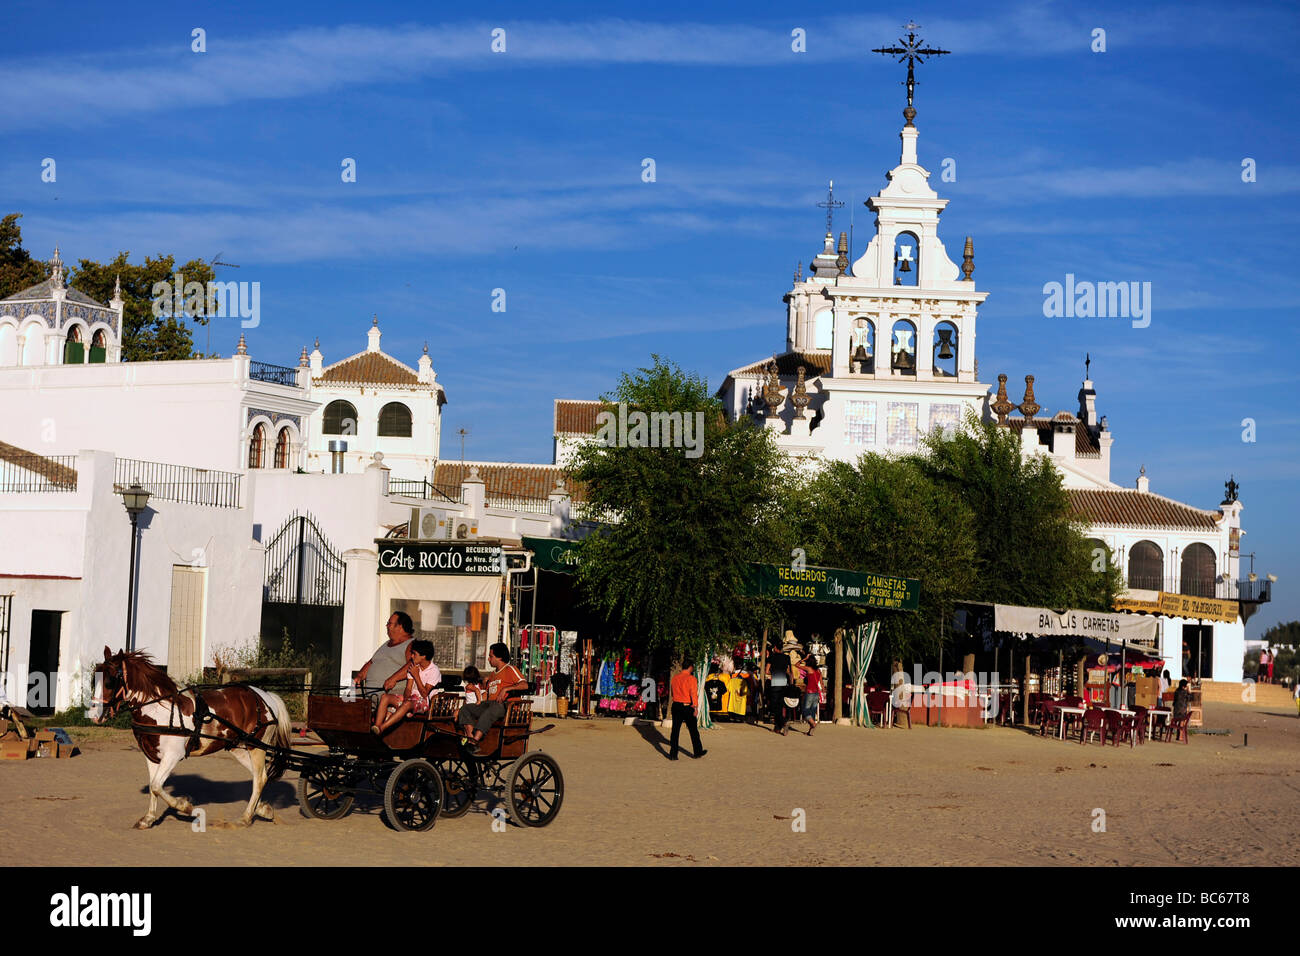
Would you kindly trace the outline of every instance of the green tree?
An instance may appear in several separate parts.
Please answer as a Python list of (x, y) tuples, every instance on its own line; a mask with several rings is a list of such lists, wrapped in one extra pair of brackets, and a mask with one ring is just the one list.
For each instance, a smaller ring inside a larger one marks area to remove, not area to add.
[(944, 626), (955, 601), (972, 596), (975, 574), (976, 539), (973, 514), (962, 498), (927, 476), (916, 458), (895, 459), (867, 453), (855, 463), (832, 462), (823, 467), (786, 506), (787, 520), (804, 542), (808, 563), (920, 579), (922, 583), (918, 612), (872, 611), (881, 620), (881, 647), (898, 658), (937, 655)]
[(705, 380), (653, 355), (651, 367), (624, 374), (613, 394), (601, 397), (615, 416), (620, 402), (631, 412), (676, 412), (702, 416), (703, 433), (698, 452), (678, 447), (622, 447), (597, 441), (581, 447), (570, 468), (570, 477), (585, 486), (588, 516), (604, 522), (602, 529), (582, 541), (578, 579), (587, 603), (619, 629), (620, 639), (649, 649), (662, 648), (697, 659), (715, 649), (727, 636), (748, 631), (763, 614), (766, 603), (740, 596), (741, 574), (745, 562), (763, 559), (772, 552), (772, 521), (779, 515), (775, 503), (789, 477), (789, 463), (766, 431), (746, 421), (727, 423)]
[(97, 301), (108, 303), (114, 293), (115, 284), (120, 278), (123, 314), (122, 357), (124, 361), (174, 360), (194, 357), (192, 331), (185, 321), (186, 316), (198, 324), (205, 322), (203, 299), (195, 295), (185, 302), (181, 316), (171, 315), (171, 304), (167, 303), (160, 316), (154, 314), (154, 287), (159, 282), (173, 283), (177, 272), (182, 273), (185, 285), (196, 281), (206, 290), (206, 284), (214, 278), (213, 268), (201, 260), (191, 260), (177, 270), (174, 256), (146, 257), (143, 264), (133, 265), (128, 260), (130, 252), (121, 252), (106, 265), (82, 258), (72, 274), (70, 283)]
[(1109, 610), (1123, 583), (1107, 553), (1105, 562), (1094, 559), (1094, 547), (1085, 536), (1086, 526), (1072, 516), (1069, 498), (1056, 467), (1044, 456), (1022, 456), (1019, 434), (970, 414), (956, 434), (946, 439), (937, 431), (923, 440), (927, 454), (916, 459), (925, 474), (965, 502), (973, 513), (976, 542), (975, 577), (969, 599), (1027, 606), (1072, 607), (1088, 610)]
[(48, 267), (44, 262), (32, 258), (30, 254), (22, 245), (21, 226), (19, 222), (22, 213), (12, 213), (0, 220), (0, 300), (42, 281), (48, 276)]

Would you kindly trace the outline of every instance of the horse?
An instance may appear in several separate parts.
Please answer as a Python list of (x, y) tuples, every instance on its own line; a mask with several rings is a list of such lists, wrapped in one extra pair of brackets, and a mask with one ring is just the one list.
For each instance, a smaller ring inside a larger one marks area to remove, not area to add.
[[(205, 691), (182, 690), (144, 651), (120, 651), (114, 655), (106, 645), (104, 662), (95, 666), (95, 693), (89, 714), (94, 723), (101, 724), (126, 707), (132, 712), (136, 741), (148, 763), (150, 801), (147, 813), (134, 824), (134, 829), (148, 829), (160, 818), (160, 799), (181, 815), (192, 816), (195, 808), (189, 799), (172, 797), (162, 787), (180, 760), (228, 750), (250, 772), (253, 780), (252, 795), (238, 825), (250, 826), (255, 816), (274, 822), (274, 812), (260, 798), (266, 784), (279, 778), (284, 768), (276, 753), (267, 751), (242, 741), (241, 732), (273, 747), (286, 748), (291, 744), (291, 723), (284, 701), (277, 695), (242, 683)], [(147, 726), (188, 730), (190, 734), (148, 733)]]

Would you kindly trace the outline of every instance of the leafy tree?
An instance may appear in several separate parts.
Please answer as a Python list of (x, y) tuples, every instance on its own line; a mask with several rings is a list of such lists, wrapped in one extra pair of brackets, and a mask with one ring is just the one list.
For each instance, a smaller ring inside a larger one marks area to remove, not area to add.
[(32, 258), (29, 252), (22, 246), (21, 227), (18, 221), (22, 213), (12, 213), (0, 220), (0, 300), (45, 280), (48, 274), (48, 268), (44, 262)]
[(605, 522), (603, 529), (583, 540), (578, 578), (589, 605), (617, 628), (623, 641), (649, 648), (661, 648), (697, 659), (716, 648), (726, 636), (750, 629), (762, 613), (766, 602), (741, 597), (741, 572), (747, 561), (762, 560), (772, 552), (771, 526), (778, 513), (774, 503), (789, 475), (789, 464), (768, 433), (746, 421), (727, 423), (704, 378), (686, 372), (654, 355), (651, 366), (623, 376), (613, 394), (601, 397), (610, 412), (617, 414), (616, 402), (626, 403), (628, 411), (702, 413), (703, 435), (698, 457), (688, 456), (683, 448), (620, 447), (595, 441), (578, 449), (569, 476), (585, 486), (589, 516)]
[[(204, 286), (215, 277), (212, 267), (200, 260), (192, 260), (177, 270), (174, 256), (146, 257), (142, 265), (132, 265), (128, 260), (129, 252), (121, 252), (106, 265), (83, 258), (72, 274), (71, 284), (98, 301), (107, 302), (112, 298), (116, 281), (120, 278), (123, 303), (123, 361), (174, 360), (194, 357), (192, 334), (183, 317), (171, 315), (171, 304), (167, 305), (161, 317), (154, 314), (154, 285), (159, 282), (174, 283), (176, 271), (182, 273), (185, 284), (196, 282)], [(185, 303), (182, 312), (198, 324), (204, 324), (203, 302), (196, 298)]]
[[(198, 282), (204, 286), (215, 277), (212, 267), (202, 260), (191, 260), (178, 270), (173, 256), (147, 257), (142, 265), (129, 264), (129, 252), (121, 252), (106, 265), (82, 258), (77, 266), (69, 270), (69, 284), (99, 302), (107, 303), (112, 299), (116, 280), (120, 277), (124, 307), (122, 341), (123, 361), (167, 360), (194, 358), (191, 331), (185, 321), (186, 315), (197, 324), (205, 324), (204, 303), (196, 298), (186, 302), (181, 316), (172, 316), (170, 306), (161, 317), (153, 314), (153, 287), (156, 282), (173, 282), (176, 270), (183, 273), (185, 283)], [(20, 213), (13, 213), (0, 220), (0, 299), (45, 280), (49, 273), (48, 263), (32, 258), (22, 244)]]
[(927, 454), (916, 459), (923, 472), (961, 500), (973, 511), (976, 546), (973, 587), (967, 597), (973, 600), (1029, 606), (1072, 607), (1088, 610), (1110, 610), (1115, 595), (1123, 589), (1122, 577), (1107, 556), (1104, 562), (1094, 560), (1093, 546), (1085, 536), (1085, 525), (1072, 517), (1068, 494), (1055, 467), (1044, 456), (1022, 456), (1019, 434), (970, 414), (956, 434), (946, 439), (937, 431), (923, 440)]
[(922, 579), (919, 611), (869, 611), (881, 620), (881, 646), (899, 658), (936, 655), (945, 622), (956, 600), (971, 597), (975, 575), (976, 538), (972, 511), (961, 498), (927, 476), (915, 458), (896, 459), (866, 453), (856, 463), (832, 462), (822, 468), (787, 506), (788, 521), (806, 544), (808, 563)]

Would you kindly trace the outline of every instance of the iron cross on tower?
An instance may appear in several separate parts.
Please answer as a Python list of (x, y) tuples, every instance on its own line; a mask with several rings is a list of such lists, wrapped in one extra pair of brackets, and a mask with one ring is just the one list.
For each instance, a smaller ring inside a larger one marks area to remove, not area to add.
[(912, 126), (916, 112), (913, 106), (913, 98), (915, 82), (914, 73), (914, 63), (926, 61), (924, 57), (946, 55), (952, 51), (920, 46), (924, 41), (916, 37), (915, 31), (920, 26), (910, 21), (902, 27), (909, 31), (906, 40), (898, 38), (899, 46), (871, 50), (880, 54), (897, 56), (900, 63), (906, 61), (908, 66), (907, 78), (905, 83), (907, 90), (907, 106), (904, 111), (907, 126)]
[(845, 203), (841, 201), (835, 201), (833, 197), (833, 179), (828, 184), (828, 197), (826, 201), (815, 204), (818, 208), (827, 208), (827, 236), (832, 235), (833, 219), (833, 210), (845, 207)]

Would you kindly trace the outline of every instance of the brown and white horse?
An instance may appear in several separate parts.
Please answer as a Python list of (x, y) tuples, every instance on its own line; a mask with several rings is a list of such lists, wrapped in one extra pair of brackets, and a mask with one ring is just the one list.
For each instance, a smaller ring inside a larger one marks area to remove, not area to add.
[(291, 741), (291, 724), (285, 704), (278, 695), (243, 684), (203, 691), (182, 690), (154, 663), (149, 655), (139, 651), (111, 653), (106, 645), (104, 662), (95, 667), (95, 695), (89, 714), (94, 723), (102, 723), (124, 708), (130, 709), (137, 725), (180, 728), (194, 732), (197, 712), (200, 733), (220, 739), (174, 734), (152, 734), (138, 727), (134, 730), (137, 742), (148, 762), (150, 802), (147, 812), (133, 827), (146, 830), (160, 818), (160, 799), (180, 814), (191, 815), (194, 809), (189, 799), (173, 797), (162, 788), (181, 759), (229, 750), (254, 778), (251, 799), (238, 824), (248, 826), (255, 816), (273, 821), (272, 809), (259, 799), (266, 784), (278, 778), (284, 768), (268, 752), (241, 742), (238, 730), (271, 746), (288, 747)]

